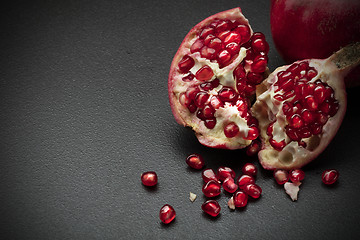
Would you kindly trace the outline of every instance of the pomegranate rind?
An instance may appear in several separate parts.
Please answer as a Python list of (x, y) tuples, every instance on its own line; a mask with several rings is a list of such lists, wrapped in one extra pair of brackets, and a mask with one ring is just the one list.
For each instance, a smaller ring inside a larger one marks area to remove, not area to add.
[[(216, 122), (214, 129), (209, 129), (205, 126), (203, 121), (191, 114), (188, 109), (179, 102), (180, 93), (185, 91), (191, 84), (185, 82), (181, 80), (181, 74), (177, 71), (177, 66), (182, 57), (186, 55), (193, 56), (201, 59), (199, 53), (190, 53), (190, 46), (196, 41), (198, 32), (204, 27), (216, 19), (223, 19), (234, 20), (249, 27), (251, 36), (253, 32), (249, 23), (242, 13), (240, 8), (236, 8), (218, 13), (207, 18), (194, 26), (186, 36), (183, 41), (173, 59), (170, 69), (168, 81), (168, 88), (169, 100), (172, 112), (177, 122), (181, 125), (192, 128), (201, 144), (214, 148), (233, 149), (243, 148), (249, 145), (252, 141), (244, 139), (250, 129), (244, 118), (240, 117), (239, 112), (235, 106), (227, 107), (221, 107), (215, 112)], [(239, 54), (230, 64), (220, 69), (218, 63), (211, 62), (206, 59), (203, 60), (205, 64), (210, 66), (214, 69), (218, 71), (217, 77), (219, 78), (222, 85), (236, 89), (236, 82), (232, 75), (234, 70), (237, 66), (246, 56), (246, 49), (241, 47)], [(224, 133), (224, 126), (231, 122), (235, 122), (241, 126), (240, 131), (241, 133), (236, 136), (231, 138), (227, 138)]]
[[(327, 122), (323, 127), (322, 133), (304, 139), (307, 145), (306, 148), (299, 146), (297, 142), (293, 141), (288, 144), (280, 151), (274, 149), (269, 142), (270, 138), (266, 132), (268, 125), (276, 119), (283, 124), (277, 132), (283, 133), (286, 140), (284, 125), (285, 126), (286, 122), (282, 108), (282, 103), (277, 106), (273, 104), (274, 87), (273, 85), (277, 80), (277, 73), (286, 70), (290, 65), (283, 66), (278, 68), (265, 80), (257, 87), (257, 99), (252, 108), (253, 115), (259, 120), (260, 136), (262, 140), (262, 148), (258, 154), (259, 160), (263, 168), (271, 170), (280, 169), (288, 170), (296, 168), (301, 168), (313, 160), (324, 151), (336, 134), (343, 120), (346, 110), (347, 101), (344, 81), (345, 71), (339, 70), (337, 64), (335, 64), (332, 57), (325, 59), (315, 59), (307, 60), (310, 66), (318, 70), (318, 75), (313, 78), (310, 82), (314, 82), (319, 79), (330, 86), (335, 92), (335, 98), (339, 103), (339, 108), (337, 112), (334, 116), (329, 118)], [(305, 60), (295, 62), (297, 64)]]

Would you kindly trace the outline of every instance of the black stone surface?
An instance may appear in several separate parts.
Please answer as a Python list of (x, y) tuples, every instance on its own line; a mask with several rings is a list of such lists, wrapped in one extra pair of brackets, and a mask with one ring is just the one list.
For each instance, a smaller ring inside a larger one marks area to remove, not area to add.
[[(247, 157), (242, 150), (232, 151), (211, 149), (200, 145), (191, 131), (178, 125), (172, 116), (167, 95), (167, 76), (172, 58), (187, 32), (201, 20), (217, 12), (240, 6), (255, 31), (264, 32), (270, 45), (269, 66), (271, 70), (284, 64), (274, 47), (271, 37), (269, 19), (269, 1), (212, 1), (169, 0), (165, 1), (97, 1), (13, 1), (9, 4), (2, 3), (0, 10), (0, 85), (0, 239), (357, 239), (360, 235), (359, 168), (360, 170), (358, 95), (359, 88), (350, 89), (348, 110), (342, 126), (329, 147), (313, 162), (305, 167), (306, 179), (301, 187), (298, 202), (292, 202), (281, 187), (276, 185), (270, 172), (260, 170), (257, 181), (263, 190), (262, 198), (250, 202), (244, 210), (230, 211), (227, 206), (229, 195), (223, 194), (217, 199), (222, 207), (221, 215), (215, 219), (205, 216), (200, 209), (205, 199), (201, 192), (201, 173), (188, 168), (185, 163), (186, 156), (195, 152), (204, 155), (207, 166), (215, 169), (222, 165), (234, 168), (239, 175), (242, 164), (249, 161), (258, 164), (256, 160)], [(177, 211), (176, 220), (169, 225), (161, 224), (158, 216), (160, 208), (166, 203), (171, 204)], [(341, 175), (338, 184), (327, 188), (321, 182), (321, 172), (328, 168), (337, 168)], [(140, 173), (151, 170), (157, 171), (160, 184), (154, 189), (145, 188), (140, 181)], [(189, 191), (199, 195), (194, 204), (189, 201)]]

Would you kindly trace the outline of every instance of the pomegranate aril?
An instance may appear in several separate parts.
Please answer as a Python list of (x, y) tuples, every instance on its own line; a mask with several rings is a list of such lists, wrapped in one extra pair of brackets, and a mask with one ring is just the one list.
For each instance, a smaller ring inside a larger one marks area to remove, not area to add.
[(193, 103), (188, 106), (188, 111), (189, 109), (190, 113), (195, 113), (197, 109), (197, 106)]
[(339, 108), (339, 103), (336, 101), (332, 102), (330, 105), (330, 109), (329, 113), (330, 117), (333, 117), (337, 112)]
[(266, 58), (261, 56), (256, 56), (258, 57), (255, 57), (253, 62), (251, 66), (251, 71), (256, 73), (260, 73), (265, 71), (267, 66), (267, 62)]
[(213, 107), (210, 105), (206, 105), (205, 107), (204, 105), (203, 111), (203, 115), (206, 119), (213, 118), (214, 116), (215, 111)]
[(226, 45), (233, 42), (239, 44), (240, 44), (241, 40), (241, 35), (239, 33), (235, 32), (231, 32), (225, 37), (224, 42), (225, 46)]
[(289, 172), (285, 170), (279, 169), (278, 169), (274, 171), (274, 174), (273, 174), (276, 181), (279, 185), (282, 185), (289, 181)]
[(224, 133), (227, 138), (232, 138), (236, 136), (239, 132), (239, 127), (233, 122), (232, 122), (228, 124), (224, 127)]
[(276, 122), (273, 122), (269, 124), (267, 128), (267, 131), (266, 132), (268, 136), (273, 136), (273, 124)]
[(242, 168), (242, 173), (246, 175), (250, 175), (251, 176), (256, 177), (257, 173), (257, 171), (258, 171), (256, 166), (254, 164), (250, 163), (246, 163)]
[(200, 89), (197, 87), (189, 87), (186, 92), (185, 94), (187, 98), (191, 100), (195, 100), (196, 95), (200, 92)]
[(219, 107), (223, 106), (223, 104), (221, 100), (216, 96), (212, 96), (210, 100), (210, 103), (213, 108), (216, 109), (221, 108)]
[(203, 40), (199, 39), (197, 39), (192, 45), (190, 49), (191, 54), (192, 53), (197, 52), (201, 51), (200, 50), (204, 45), (204, 44)]
[(263, 79), (263, 77), (260, 73), (252, 72), (248, 72), (247, 75), (248, 82), (252, 84), (256, 85), (261, 83)]
[(211, 180), (217, 181), (218, 182), (219, 180), (217, 176), (213, 170), (209, 168), (202, 170), (202, 177), (205, 183), (209, 182)]
[(187, 73), (195, 64), (195, 63), (194, 59), (187, 55), (185, 55), (180, 61), (178, 65), (179, 69), (181, 73)]
[(214, 35), (211, 34), (205, 37), (207, 38), (204, 39), (204, 43), (206, 46), (210, 46), (209, 45), (211, 41), (212, 40), (216, 38)]
[(185, 82), (189, 82), (193, 80), (195, 76), (191, 73), (188, 74), (181, 79)]
[(242, 175), (238, 177), (237, 182), (238, 185), (240, 189), (243, 189), (246, 185), (255, 183), (255, 180), (253, 176), (247, 175)]
[(317, 135), (321, 133), (322, 131), (322, 125), (318, 123), (315, 123), (311, 125), (310, 128), (312, 134)]
[(317, 122), (321, 124), (321, 125), (325, 125), (328, 120), (329, 117), (327, 117), (329, 116), (322, 113), (320, 111), (317, 115)]
[(319, 85), (315, 87), (314, 92), (314, 96), (318, 103), (323, 103), (321, 102), (325, 101), (325, 88), (324, 86), (319, 84)]
[(280, 151), (286, 146), (285, 140), (283, 140), (279, 142), (275, 140), (272, 138), (269, 139), (270, 144), (275, 150)]
[(208, 119), (205, 119), (204, 122), (205, 126), (209, 129), (213, 129), (216, 125), (216, 118), (212, 118)]
[(246, 75), (246, 73), (243, 66), (240, 64), (234, 69), (233, 74), (233, 75), (235, 79), (239, 79), (245, 77)]
[(228, 167), (227, 167), (222, 166), (218, 168), (217, 172), (217, 176), (220, 181), (224, 181), (225, 179), (229, 177), (234, 178), (235, 178), (235, 171), (232, 169)]
[(216, 38), (215, 38), (209, 41), (211, 42), (208, 43), (208, 47), (209, 47), (213, 49), (215, 49), (216, 52), (218, 52), (221, 48), (222, 50), (223, 44), (221, 40), (222, 39)]
[(176, 216), (176, 213), (174, 209), (171, 205), (165, 204), (160, 210), (159, 216), (160, 220), (165, 224), (168, 224), (173, 221)]
[(301, 116), (305, 123), (312, 123), (314, 120), (314, 116), (312, 112), (311, 112), (307, 109), (303, 109), (301, 113)]
[(268, 44), (265, 40), (264, 38), (257, 38), (252, 41), (252, 45), (253, 49), (257, 52), (263, 52), (268, 53), (269, 49), (269, 45)]
[(208, 66), (206, 65), (204, 66), (198, 70), (195, 74), (196, 79), (200, 81), (205, 81), (210, 80), (213, 76), (214, 75), (213, 70)]
[(235, 100), (238, 96), (234, 89), (233, 89), (229, 87), (224, 87), (219, 91), (218, 95), (221, 101), (227, 102), (231, 102)]
[(307, 79), (310, 80), (316, 76), (317, 74), (317, 72), (315, 68), (310, 68), (307, 73)]
[(226, 30), (231, 28), (232, 26), (231, 22), (229, 21), (231, 20), (219, 20), (219, 21), (216, 26), (215, 29), (217, 33), (218, 31), (218, 33)]
[(312, 95), (308, 95), (310, 96), (305, 97), (305, 101), (307, 106), (309, 110), (314, 111), (318, 109), (318, 104), (314, 97)]
[(327, 185), (330, 185), (335, 183), (339, 177), (339, 172), (337, 170), (333, 169), (327, 169), (329, 170), (325, 170), (322, 174), (322, 182)]
[(211, 60), (215, 59), (216, 57), (216, 50), (212, 48), (205, 46), (200, 50), (200, 53), (201, 57)]
[(205, 202), (204, 202), (201, 207), (203, 211), (213, 217), (217, 217), (221, 210), (221, 208), (219, 204), (216, 200), (209, 200)]
[(303, 127), (299, 129), (298, 128), (297, 134), (298, 134), (300, 138), (307, 138), (311, 137), (312, 134), (310, 128), (306, 126), (304, 127)]
[(157, 184), (158, 180), (157, 174), (153, 171), (150, 171), (142, 173), (141, 178), (142, 184), (146, 186), (155, 186)]
[(209, 26), (208, 26), (204, 28), (201, 32), (199, 36), (201, 38), (205, 38), (209, 35), (213, 35), (215, 33), (214, 28), (213, 28)]
[(258, 198), (261, 196), (262, 191), (261, 187), (255, 184), (248, 184), (244, 186), (243, 191), (247, 194), (253, 198), (257, 199)]
[(196, 111), (196, 115), (199, 119), (203, 120), (207, 120), (206, 119), (203, 114), (203, 110), (202, 109), (198, 109), (197, 113)]
[(226, 37), (231, 33), (229, 32), (231, 31), (228, 30), (224, 31), (218, 34), (217, 36), (220, 40), (221, 38), (221, 41), (224, 41)]
[(222, 185), (222, 186), (224, 189), (226, 191), (230, 193), (234, 193), (238, 188), (238, 187), (237, 183), (236, 185), (234, 179), (231, 177), (229, 177), (225, 179)]
[(251, 37), (250, 30), (249, 26), (241, 24), (242, 25), (239, 25), (233, 30), (237, 32), (241, 35), (242, 41), (243, 42), (247, 42), (250, 38)]
[(209, 96), (210, 95), (205, 92), (201, 92), (197, 93), (197, 94), (195, 98), (195, 102), (194, 102), (196, 106), (201, 108), (204, 107), (204, 106), (207, 101), (209, 97)]
[(300, 115), (296, 114), (295, 114), (291, 117), (290, 126), (291, 126), (295, 128), (301, 128), (304, 124), (303, 120)]
[(291, 126), (286, 126), (285, 129), (287, 136), (293, 141), (299, 141), (300, 139), (300, 138), (295, 128), (289, 127)]
[(255, 127), (250, 127), (248, 131), (248, 133), (246, 137), (244, 137), (244, 139), (251, 140), (255, 140), (259, 135), (259, 130), (258, 128), (254, 126)]
[(192, 154), (188, 156), (186, 160), (186, 163), (192, 168), (199, 170), (203, 168), (205, 164), (204, 160), (202, 156), (198, 154)]
[(253, 140), (251, 144), (246, 148), (246, 154), (249, 156), (254, 156), (260, 151), (261, 147), (261, 143), (257, 140)]
[(291, 72), (282, 71), (277, 74), (278, 78), (278, 84), (279, 84), (290, 79), (292, 79), (292, 77), (293, 77)]
[(227, 44), (226, 47), (225, 47), (228, 52), (232, 55), (238, 54), (240, 50), (240, 45), (234, 42)]
[(203, 185), (202, 190), (202, 191), (206, 197), (213, 197), (218, 196), (221, 192), (221, 186), (219, 182), (214, 180), (210, 180)]
[(226, 65), (231, 59), (231, 54), (226, 50), (221, 51), (218, 55), (217, 61), (218, 61), (221, 66)]
[(238, 191), (234, 193), (233, 198), (234, 203), (235, 207), (245, 207), (247, 204), (248, 200), (248, 196), (245, 192), (241, 191)]
[(294, 183), (302, 181), (305, 177), (305, 173), (300, 169), (294, 169), (290, 171), (289, 176), (290, 180)]

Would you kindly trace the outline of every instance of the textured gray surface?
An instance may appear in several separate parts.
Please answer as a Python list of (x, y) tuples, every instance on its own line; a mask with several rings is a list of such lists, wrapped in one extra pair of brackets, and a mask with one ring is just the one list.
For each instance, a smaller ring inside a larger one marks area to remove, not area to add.
[[(342, 127), (332, 143), (318, 159), (304, 168), (307, 177), (301, 188), (298, 202), (293, 203), (280, 187), (275, 184), (269, 172), (261, 170), (257, 182), (263, 189), (262, 198), (249, 203), (245, 210), (232, 212), (225, 206), (229, 195), (224, 194), (218, 199), (222, 209), (220, 217), (212, 219), (203, 214), (200, 207), (204, 199), (201, 193), (202, 182), (200, 173), (186, 168), (185, 157), (192, 152), (202, 153), (208, 167), (216, 168), (222, 165), (233, 167), (239, 174), (239, 168), (247, 161), (257, 162), (246, 157), (243, 151), (230, 151), (211, 149), (201, 146), (191, 131), (176, 124), (171, 112), (167, 95), (167, 76), (172, 58), (185, 35), (199, 21), (220, 11), (240, 6), (255, 30), (265, 33), (270, 45), (270, 69), (283, 64), (272, 43), (269, 22), (269, 1), (258, 1), (182, 1), (91, 1), (84, 1), (31, 1), (2, 6), (0, 17), (1, 29), (0, 72), (0, 239), (265, 239), (354, 239), (360, 236), (358, 225), (360, 218), (359, 187), (360, 154), (358, 150), (359, 122), (357, 89), (349, 90), (349, 108)], [(326, 167), (340, 170), (340, 181), (333, 189), (321, 185), (321, 173)], [(159, 208), (166, 203), (171, 204), (177, 211), (176, 221), (166, 227), (158, 219)], [(155, 170), (159, 177), (159, 186), (151, 191), (140, 184), (140, 173)], [(199, 195), (193, 204), (187, 199), (190, 191)]]

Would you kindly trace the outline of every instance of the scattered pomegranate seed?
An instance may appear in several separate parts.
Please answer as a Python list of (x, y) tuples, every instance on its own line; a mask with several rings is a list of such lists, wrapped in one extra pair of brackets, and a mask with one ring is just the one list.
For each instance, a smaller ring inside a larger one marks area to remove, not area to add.
[(245, 207), (247, 204), (248, 200), (248, 196), (245, 192), (241, 191), (238, 191), (234, 193), (233, 198), (234, 203), (235, 207)]
[(236, 174), (234, 170), (228, 167), (223, 167), (223, 166), (218, 168), (217, 173), (218, 178), (220, 181), (224, 181), (225, 179), (229, 177), (234, 178)]
[(212, 169), (208, 168), (206, 169), (204, 169), (202, 173), (202, 177), (205, 183), (209, 182), (211, 180), (215, 180), (217, 183), (219, 180), (215, 173)]
[(198, 154), (192, 154), (187, 157), (186, 162), (190, 167), (198, 170), (202, 169), (204, 167), (205, 163), (202, 156)]
[(232, 122), (228, 124), (224, 127), (224, 133), (227, 138), (232, 138), (236, 136), (239, 132), (239, 127), (233, 122)]
[(242, 175), (237, 179), (237, 183), (241, 190), (242, 189), (246, 186), (246, 185), (255, 183), (255, 179), (252, 176), (248, 175)]
[(206, 197), (214, 197), (220, 195), (221, 191), (221, 187), (220, 183), (214, 180), (211, 180), (209, 181), (203, 185), (202, 190), (202, 191)]
[(256, 166), (254, 164), (250, 163), (246, 163), (242, 168), (242, 172), (243, 174), (248, 175), (255, 177), (257, 175), (257, 171), (258, 171)]
[(274, 171), (274, 174), (273, 174), (276, 181), (279, 185), (282, 185), (289, 181), (289, 175), (288, 171), (280, 169), (278, 169)]
[(327, 169), (329, 170), (325, 170), (322, 174), (322, 182), (327, 185), (330, 185), (335, 183), (339, 177), (339, 172), (337, 170), (333, 169)]
[(235, 183), (234, 179), (231, 177), (229, 177), (225, 179), (222, 185), (225, 191), (230, 192), (228, 193), (233, 193), (238, 189), (238, 185), (236, 184)]
[(153, 171), (147, 171), (149, 172), (144, 172), (141, 176), (141, 180), (143, 184), (143, 185), (148, 186), (154, 186), (156, 185), (158, 181), (157, 174)]
[(160, 219), (164, 224), (168, 224), (173, 221), (176, 216), (176, 213), (174, 209), (171, 205), (166, 204), (160, 209), (160, 213), (159, 215)]
[(261, 147), (261, 143), (257, 140), (253, 140), (251, 144), (246, 148), (246, 154), (249, 156), (254, 156), (260, 151)]
[(217, 217), (221, 210), (221, 208), (219, 204), (216, 200), (209, 200), (205, 202), (204, 202), (201, 207), (203, 211), (213, 217)]
[(295, 170), (291, 170), (289, 175), (290, 179), (293, 183), (299, 182), (303, 180), (305, 176), (305, 173), (300, 169), (293, 169)]
[(262, 191), (261, 187), (255, 184), (248, 184), (244, 186), (243, 191), (253, 198), (259, 198), (261, 195)]

